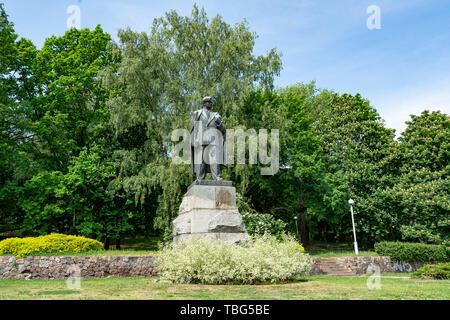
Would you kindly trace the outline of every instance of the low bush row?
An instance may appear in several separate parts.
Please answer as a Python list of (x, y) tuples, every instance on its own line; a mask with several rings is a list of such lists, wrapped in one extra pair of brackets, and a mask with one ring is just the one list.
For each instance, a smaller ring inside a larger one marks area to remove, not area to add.
[(52, 234), (38, 237), (14, 238), (10, 238), (0, 241), (0, 255), (13, 255), (19, 258), (21, 258), (32, 255), (37, 255), (45, 253), (49, 253), (72, 252), (77, 253), (89, 251), (103, 250), (103, 244), (99, 241), (79, 236), (59, 234)]
[(446, 246), (442, 245), (434, 245), (418, 243), (398, 242), (389, 242), (380, 242), (375, 244), (375, 249), (376, 253), (382, 256), (390, 256), (391, 260), (398, 261), (445, 261), (449, 259), (450, 251)]

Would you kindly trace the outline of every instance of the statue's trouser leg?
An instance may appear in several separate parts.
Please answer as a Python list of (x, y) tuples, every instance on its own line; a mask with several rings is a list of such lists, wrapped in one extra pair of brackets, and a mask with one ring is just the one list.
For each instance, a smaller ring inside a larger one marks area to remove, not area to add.
[(196, 170), (197, 180), (204, 180), (206, 173), (207, 166), (209, 166), (212, 176), (214, 180), (223, 180), (220, 176), (220, 166), (217, 162), (216, 156), (217, 152), (216, 147), (211, 145), (209, 146), (202, 146), (202, 156), (203, 154), (202, 160), (203, 160), (201, 164), (196, 164), (195, 166)]
[(197, 180), (204, 180), (206, 173), (206, 165), (202, 158), (205, 150), (204, 146), (202, 146), (200, 150), (201, 150), (201, 154), (200, 152), (199, 155), (200, 159), (202, 159), (201, 163), (195, 165), (196, 169)]
[(211, 173), (214, 180), (221, 180), (220, 174), (219, 165), (215, 164), (211, 164), (213, 165), (210, 165)]
[(197, 178), (197, 180), (204, 180), (206, 173), (206, 164), (202, 163), (203, 164), (198, 165)]
[(213, 146), (215, 147), (212, 147), (209, 155), (210, 155), (210, 169), (212, 176), (214, 180), (221, 180), (220, 173), (220, 167), (217, 160), (216, 155), (217, 157), (217, 147)]

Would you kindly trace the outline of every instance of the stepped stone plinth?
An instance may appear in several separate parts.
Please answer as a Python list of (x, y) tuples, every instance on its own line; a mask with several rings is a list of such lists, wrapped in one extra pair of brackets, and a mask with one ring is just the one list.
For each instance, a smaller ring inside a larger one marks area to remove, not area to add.
[(236, 205), (236, 192), (230, 181), (201, 181), (192, 183), (185, 195), (179, 208), (179, 215), (173, 222), (173, 233), (174, 243), (193, 237), (200, 238), (217, 239), (225, 241), (229, 243), (245, 243), (249, 241), (249, 237), (247, 233), (240, 213)]

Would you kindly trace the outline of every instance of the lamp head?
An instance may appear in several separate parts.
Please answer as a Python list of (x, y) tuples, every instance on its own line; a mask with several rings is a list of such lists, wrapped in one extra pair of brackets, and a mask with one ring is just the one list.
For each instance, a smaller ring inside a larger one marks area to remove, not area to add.
[(352, 205), (354, 204), (354, 200), (353, 199), (349, 199), (348, 202), (351, 206)]

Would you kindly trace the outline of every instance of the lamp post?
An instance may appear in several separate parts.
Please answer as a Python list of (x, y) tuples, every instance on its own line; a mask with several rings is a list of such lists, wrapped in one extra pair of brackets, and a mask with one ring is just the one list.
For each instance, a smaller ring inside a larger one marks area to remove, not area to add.
[(353, 199), (349, 199), (348, 202), (350, 205), (351, 214), (353, 230), (354, 242), (354, 246), (355, 254), (358, 255), (358, 247), (356, 237), (356, 233), (354, 220), (353, 207), (354, 201)]
[(300, 243), (299, 234), (298, 225), (297, 221), (298, 217), (296, 216), (294, 216), (295, 223), (296, 227), (297, 241), (299, 243)]

